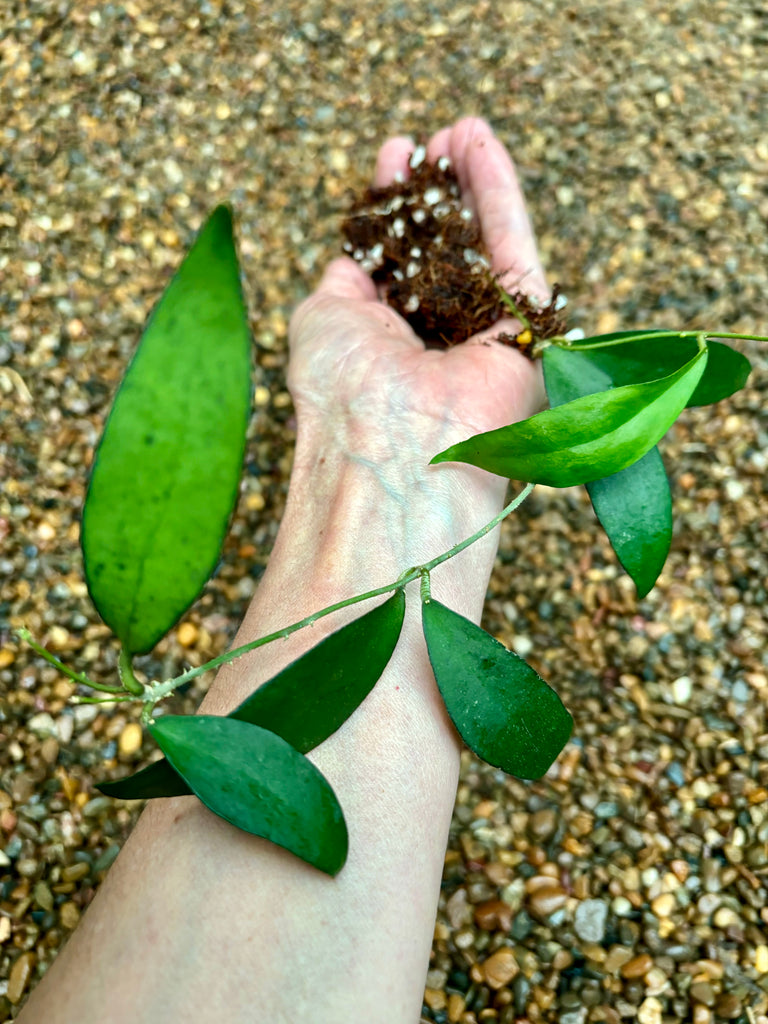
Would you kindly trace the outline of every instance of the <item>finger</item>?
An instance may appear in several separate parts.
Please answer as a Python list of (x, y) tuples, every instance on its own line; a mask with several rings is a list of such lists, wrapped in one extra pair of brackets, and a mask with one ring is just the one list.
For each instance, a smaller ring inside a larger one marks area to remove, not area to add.
[(377, 299), (376, 289), (372, 280), (360, 267), (355, 261), (347, 257), (341, 257), (334, 260), (327, 266), (315, 293), (344, 299), (370, 301)]
[(434, 164), (442, 157), (447, 157), (451, 160), (451, 140), (452, 128), (446, 128), (440, 130), (432, 136), (427, 146), (427, 159), (429, 163)]
[(464, 118), (454, 126), (451, 133), (450, 152), (467, 203), (474, 210), (479, 221), (484, 241), (490, 253), (494, 271), (504, 274), (507, 288), (519, 280), (524, 291), (546, 301), (549, 291), (523, 195), (513, 163), (505, 148), (496, 137), (487, 122), (478, 118)]
[(386, 141), (379, 149), (374, 176), (374, 186), (378, 188), (388, 185), (395, 179), (396, 174), (402, 174), (404, 178), (408, 176), (408, 169), (409, 159), (415, 147), (412, 139), (404, 136), (397, 136)]

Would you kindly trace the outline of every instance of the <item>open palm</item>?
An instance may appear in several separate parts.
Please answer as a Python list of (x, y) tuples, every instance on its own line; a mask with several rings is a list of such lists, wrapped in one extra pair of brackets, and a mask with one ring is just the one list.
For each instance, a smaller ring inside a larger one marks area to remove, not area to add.
[[(375, 458), (394, 445), (402, 459), (404, 452), (430, 457), (442, 448), (471, 435), (529, 416), (541, 406), (543, 393), (539, 369), (520, 353), (492, 339), (512, 323), (504, 322), (446, 351), (427, 349), (405, 320), (379, 300), (373, 282), (351, 259), (343, 258), (331, 263), (317, 291), (299, 307), (292, 320), (289, 384), (296, 405), (299, 427), (317, 418), (346, 445), (351, 458)], [(464, 203), (476, 213), (495, 272), (509, 272), (511, 278), (524, 277), (527, 291), (544, 300), (548, 292), (514, 167), (506, 151), (485, 122), (470, 117), (436, 134), (429, 143), (427, 157), (431, 162), (448, 155), (459, 178)], [(406, 174), (412, 143), (399, 137), (383, 145), (377, 162), (376, 185), (387, 184), (398, 170)]]

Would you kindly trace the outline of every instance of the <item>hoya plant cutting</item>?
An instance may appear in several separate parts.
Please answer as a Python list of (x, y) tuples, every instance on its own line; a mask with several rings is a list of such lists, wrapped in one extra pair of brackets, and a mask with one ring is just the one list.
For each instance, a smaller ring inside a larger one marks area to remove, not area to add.
[[(583, 338), (568, 333), (558, 290), (546, 305), (527, 296), (523, 280), (509, 293), (491, 271), (476, 222), (462, 209), (456, 179), (446, 160), (433, 166), (416, 153), (408, 180), (368, 191), (353, 204), (344, 223), (345, 250), (371, 274), (385, 300), (432, 346), (449, 347), (511, 315), (517, 328), (498, 337), (542, 364), (549, 409), (517, 423), (465, 439), (431, 458), (437, 472), (451, 473), (454, 463), (467, 463), (517, 483), (517, 494), (497, 517), (420, 566), (409, 566), (388, 585), (354, 595), (340, 594), (336, 603), (169, 680), (140, 681), (134, 670), (134, 658), (149, 653), (195, 602), (217, 565), (238, 494), (250, 411), (251, 340), (229, 207), (219, 206), (211, 214), (152, 314), (116, 395), (95, 455), (82, 517), (81, 541), (86, 582), (93, 604), (120, 644), (119, 677), (112, 686), (89, 679), (43, 649), (25, 629), (19, 632), (35, 651), (80, 686), (77, 702), (142, 703), (141, 719), (163, 756), (132, 776), (98, 784), (101, 792), (124, 800), (193, 795), (231, 825), (279, 845), (330, 876), (343, 868), (349, 844), (343, 810), (329, 783), (306, 755), (341, 727), (377, 684), (398, 643), (407, 600), (420, 602), (424, 639), (439, 692), (461, 738), (481, 759), (522, 779), (544, 776), (571, 735), (573, 720), (556, 693), (528, 663), (471, 621), (431, 597), (430, 580), (441, 564), (486, 535), (539, 485), (562, 487), (583, 484), (622, 566), (642, 597), (652, 588), (665, 562), (673, 535), (670, 485), (657, 446), (685, 407), (721, 401), (745, 385), (751, 364), (724, 340), (746, 337), (712, 330), (669, 331), (659, 327)], [(227, 716), (165, 714), (162, 701), (195, 677), (360, 601), (369, 609), (327, 637), (269, 680)]]

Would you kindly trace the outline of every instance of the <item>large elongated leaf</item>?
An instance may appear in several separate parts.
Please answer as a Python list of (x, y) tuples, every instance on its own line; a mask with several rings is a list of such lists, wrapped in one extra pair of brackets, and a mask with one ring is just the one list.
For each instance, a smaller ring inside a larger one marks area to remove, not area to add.
[(117, 394), (96, 454), (83, 514), (82, 543), (86, 579), (94, 605), (130, 654), (148, 652), (193, 602), (215, 567), (238, 490), (250, 404), (250, 334), (240, 284), (230, 211), (222, 205), (213, 212), (154, 311)]
[[(598, 517), (622, 565), (634, 581), (640, 598), (645, 596), (655, 583), (668, 555), (672, 536), (672, 502), (668, 480), (658, 448), (654, 447), (636, 462), (613, 475), (587, 483), (587, 489)], [(582, 396), (613, 386), (613, 380), (605, 368), (587, 357), (592, 354), (552, 347), (544, 351), (543, 362), (545, 384), (550, 404), (555, 407)]]
[(423, 628), (433, 672), (450, 717), (465, 743), (487, 762), (521, 778), (532, 779), (542, 777), (560, 753), (571, 734), (573, 721), (557, 694), (527, 663), (469, 620), (431, 598), (422, 605)]
[[(682, 334), (669, 336), (667, 332), (641, 332), (665, 334), (665, 337), (632, 340), (640, 331), (623, 331), (583, 339), (574, 343), (567, 351), (584, 359), (588, 359), (610, 377), (614, 387), (653, 380), (669, 375), (694, 357), (698, 349), (696, 338)], [(698, 384), (687, 403), (688, 407), (699, 406), (720, 401), (744, 387), (752, 366), (745, 356), (723, 343), (707, 340), (708, 357), (706, 367)], [(583, 346), (626, 338), (622, 345), (579, 351)]]
[[(383, 603), (330, 635), (260, 687), (227, 716), (273, 731), (303, 754), (319, 745), (341, 726), (371, 691), (383, 672), (396, 646), (403, 622), (405, 597), (400, 589)], [(99, 784), (97, 788), (107, 795), (122, 799), (142, 799), (181, 795), (192, 792), (166, 759), (162, 759), (129, 777)]]
[(186, 781), (196, 796), (215, 814), (246, 832), (268, 839), (328, 874), (335, 875), (345, 863), (348, 847), (348, 835), (341, 808), (329, 783), (311, 762), (276, 734), (251, 724), (219, 716), (165, 716), (150, 726), (150, 731), (178, 774)]
[(514, 479), (560, 487), (583, 483), (616, 473), (636, 461), (657, 443), (681, 412), (700, 379), (706, 364), (707, 352), (705, 347), (689, 362), (668, 377), (647, 383), (627, 386), (583, 397), (520, 422), (472, 437), (439, 453), (430, 462), (460, 461)]

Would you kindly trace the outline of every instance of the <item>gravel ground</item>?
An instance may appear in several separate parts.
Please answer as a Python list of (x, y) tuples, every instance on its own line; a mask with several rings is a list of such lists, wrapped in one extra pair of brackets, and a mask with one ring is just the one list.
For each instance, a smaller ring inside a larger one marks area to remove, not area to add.
[[(768, 333), (764, 297), (768, 290), (768, 17), (760, 4), (734, 0), (645, 0), (388, 3), (255, 2), (4, 0), (0, 17), (0, 618), (0, 1019), (12, 1019), (86, 908), (140, 811), (97, 794), (92, 780), (141, 766), (151, 754), (132, 713), (68, 705), (73, 686), (16, 644), (9, 629), (22, 624), (75, 666), (106, 682), (115, 671), (116, 651), (85, 597), (77, 540), (85, 473), (114, 389), (147, 313), (208, 210), (223, 199), (234, 203), (257, 345), (255, 410), (240, 506), (218, 575), (188, 618), (143, 663), (152, 675), (199, 663), (225, 648), (262, 572), (283, 508), (294, 433), (284, 380), (287, 317), (340, 246), (339, 225), (346, 191), (364, 186), (379, 142), (392, 132), (428, 133), (468, 112), (487, 116), (516, 156), (549, 272), (570, 297), (571, 325), (601, 331), (638, 326), (697, 326)], [(466, 757), (455, 811), (422, 1020), (457, 1022), (768, 1022), (768, 665), (765, 610), (768, 549), (766, 358), (751, 347), (756, 368), (746, 390), (722, 406), (688, 412), (671, 432), (665, 449), (677, 510), (674, 550), (657, 587), (641, 602), (619, 569), (581, 491), (539, 491), (503, 531), (485, 624), (556, 684), (577, 721), (574, 738), (545, 781), (524, 785)], [(192, 711), (202, 690), (178, 698), (176, 708)]]

